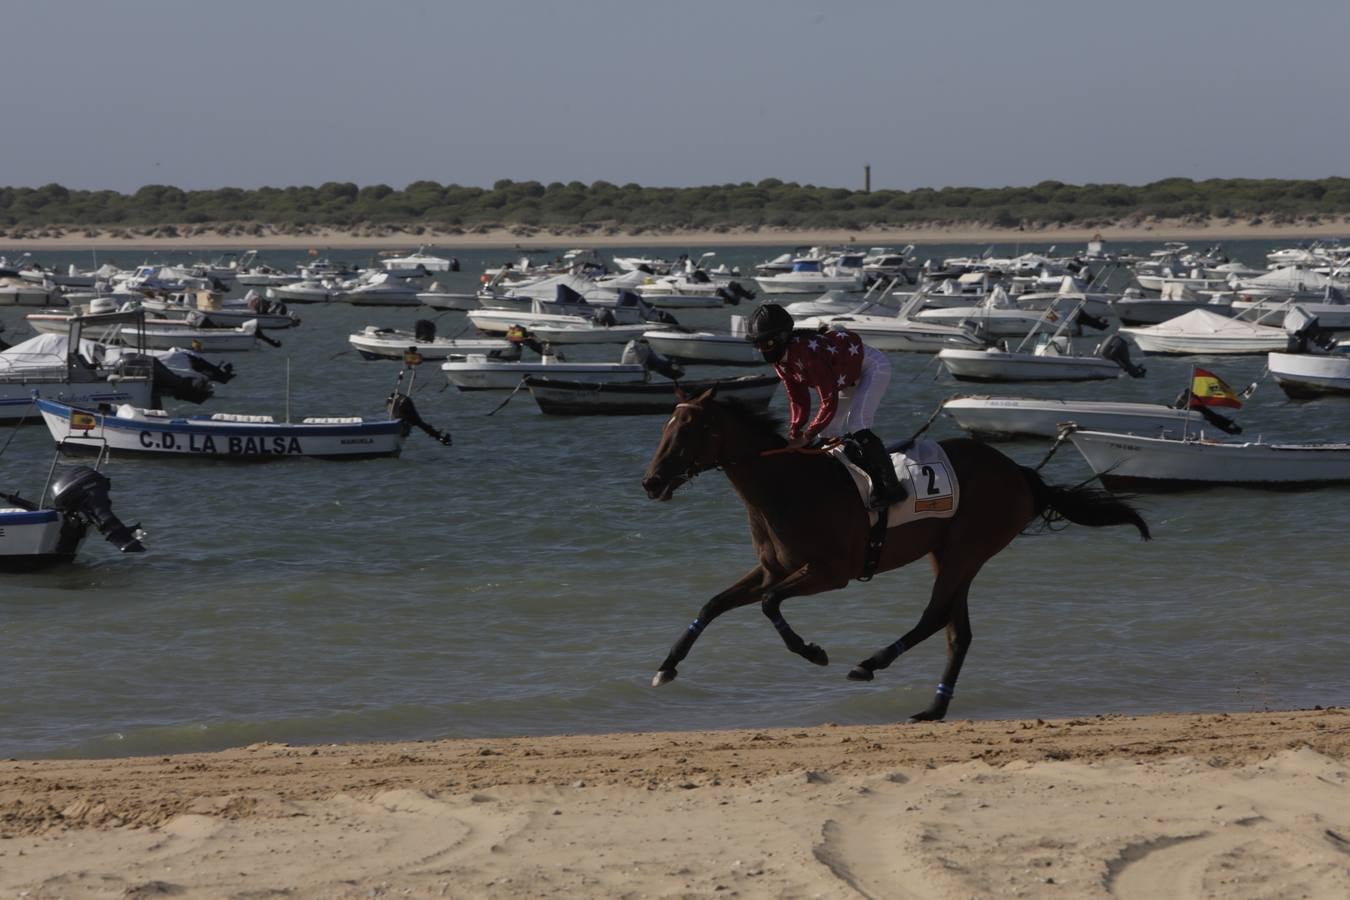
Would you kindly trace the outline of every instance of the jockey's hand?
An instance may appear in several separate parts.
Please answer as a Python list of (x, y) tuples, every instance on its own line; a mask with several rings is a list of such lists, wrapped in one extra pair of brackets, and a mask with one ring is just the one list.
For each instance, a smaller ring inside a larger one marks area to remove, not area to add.
[(810, 440), (806, 435), (800, 435), (788, 439), (787, 446), (788, 449), (796, 449), (806, 446)]

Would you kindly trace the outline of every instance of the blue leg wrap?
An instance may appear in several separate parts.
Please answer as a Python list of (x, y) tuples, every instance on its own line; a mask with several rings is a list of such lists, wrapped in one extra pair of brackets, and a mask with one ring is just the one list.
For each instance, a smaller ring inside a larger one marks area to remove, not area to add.
[(948, 700), (952, 699), (954, 692), (954, 688), (943, 683), (939, 683), (936, 692), (938, 696)]
[(703, 630), (705, 626), (699, 619), (695, 619), (688, 627), (688, 631), (697, 634)]

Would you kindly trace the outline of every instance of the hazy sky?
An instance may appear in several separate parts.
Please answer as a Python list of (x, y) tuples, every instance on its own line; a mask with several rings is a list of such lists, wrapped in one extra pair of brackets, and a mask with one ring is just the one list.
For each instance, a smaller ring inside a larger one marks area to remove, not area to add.
[(1030, 185), (1039, 181), (1144, 183), (1169, 176), (1311, 178), (1350, 174), (1350, 0), (1271, 2), (953, 0), (925, 3), (864, 0), (444, 0), (217, 0), (13, 0), (5, 5), (0, 185), (61, 185), (128, 192), (150, 182), (195, 188), (313, 185), (332, 180), (400, 187), (418, 179), (489, 187), (496, 179), (685, 186), (776, 179), (859, 188), (868, 162), (874, 188)]

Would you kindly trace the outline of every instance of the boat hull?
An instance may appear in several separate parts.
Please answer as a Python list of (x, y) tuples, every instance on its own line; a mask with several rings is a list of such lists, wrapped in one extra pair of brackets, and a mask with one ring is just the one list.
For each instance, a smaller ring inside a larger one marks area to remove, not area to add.
[[(603, 383), (571, 381), (529, 376), (524, 381), (541, 412), (550, 415), (620, 415), (669, 414), (678, 401), (674, 383), (642, 382)], [(718, 398), (736, 398), (755, 408), (766, 409), (780, 381), (776, 375), (749, 375), (736, 378), (680, 382), (679, 386), (687, 396), (692, 396), (716, 385)]]
[(1154, 436), (1179, 437), (1186, 433), (1197, 433), (1204, 425), (1204, 419), (1198, 411), (1177, 409), (1158, 404), (1103, 402), (1016, 397), (956, 397), (943, 404), (943, 412), (965, 431), (984, 437), (1056, 437), (1062, 425), (1073, 423), (1085, 430)]
[(453, 360), (443, 363), (441, 367), (449, 383), (462, 391), (489, 390), (510, 390), (519, 386), (523, 378), (532, 375), (547, 377), (605, 382), (640, 380), (646, 375), (646, 369), (639, 364), (605, 363), (529, 362), (486, 361), (487, 360)]
[(1080, 381), (1117, 379), (1122, 373), (1120, 367), (1112, 361), (1094, 357), (1055, 356), (992, 350), (971, 350), (948, 348), (939, 351), (938, 357), (951, 375), (958, 380), (980, 382), (1061, 381)]
[(1077, 431), (1069, 435), (1072, 442), (1104, 484), (1111, 488), (1159, 491), (1224, 485), (1269, 488), (1300, 488), (1336, 483), (1350, 483), (1350, 444), (1275, 444), (1155, 438), (1101, 432)]
[(62, 379), (30, 379), (0, 380), (0, 424), (10, 424), (22, 421), (36, 423), (40, 421), (34, 394), (74, 405), (96, 407), (101, 404), (113, 405), (128, 404), (147, 407), (152, 401), (153, 386), (149, 379), (126, 378), (115, 381), (70, 382)]
[[(293, 458), (358, 459), (398, 455), (403, 438), (402, 423), (396, 420), (369, 420), (305, 423), (274, 423), (231, 421), (208, 417), (133, 417), (75, 410), (67, 405), (39, 399), (38, 406), (52, 436), (65, 449), (100, 451), (106, 447), (114, 455), (124, 454), (256, 462)], [(72, 412), (85, 414), (93, 420), (92, 428), (72, 427)]]
[(0, 571), (13, 572), (34, 570), (71, 561), (87, 530), (87, 525), (65, 518), (55, 509), (28, 510), (13, 508), (0, 508)]
[(677, 362), (688, 364), (707, 364), (745, 366), (761, 366), (766, 365), (762, 355), (743, 336), (717, 334), (706, 332), (645, 331), (640, 336), (659, 354)]
[(1273, 352), (1268, 355), (1268, 369), (1286, 395), (1295, 399), (1306, 399), (1331, 395), (1350, 395), (1350, 355), (1339, 354), (1327, 356)]

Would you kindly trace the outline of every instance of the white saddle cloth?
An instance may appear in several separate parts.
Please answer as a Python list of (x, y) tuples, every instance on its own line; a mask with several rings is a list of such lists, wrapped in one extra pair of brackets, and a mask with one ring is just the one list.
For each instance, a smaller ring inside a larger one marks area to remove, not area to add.
[[(959, 486), (946, 452), (937, 441), (922, 439), (914, 443), (906, 453), (892, 453), (891, 459), (898, 477), (907, 491), (906, 497), (888, 508), (888, 529), (921, 519), (934, 518), (949, 518), (956, 513), (959, 503)], [(872, 492), (872, 482), (867, 473), (847, 459), (841, 447), (834, 447), (829, 450), (832, 456), (846, 468), (853, 479), (864, 505), (869, 502)], [(876, 524), (877, 513), (869, 512), (869, 523)]]

